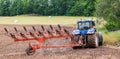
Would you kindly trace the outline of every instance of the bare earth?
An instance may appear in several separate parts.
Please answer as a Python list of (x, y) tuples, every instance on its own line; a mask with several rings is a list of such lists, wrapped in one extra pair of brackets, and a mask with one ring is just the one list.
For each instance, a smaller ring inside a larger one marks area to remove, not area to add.
[[(98, 48), (83, 48), (74, 50), (71, 48), (63, 48), (57, 49), (59, 48), (54, 49), (50, 48), (52, 49), (48, 48), (50, 49), (41, 49), (37, 50), (35, 54), (30, 56), (26, 55), (25, 50), (28, 46), (28, 44), (29, 42), (33, 42), (35, 41), (20, 42), (14, 42), (11, 38), (10, 39), (7, 35), (4, 30), (4, 27), (9, 28), (9, 30), (11, 33), (15, 33), (15, 31), (13, 31), (13, 27), (17, 27), (19, 30), (19, 31), (24, 33), (25, 32), (22, 28), (23, 25), (0, 25), (0, 59), (120, 59), (120, 49), (119, 47), (111, 46), (105, 46), (105, 45)], [(44, 44), (56, 45), (60, 44), (59, 45), (67, 44), (67, 41), (69, 40), (63, 40), (63, 38), (59, 39), (61, 40), (49, 40)], [(30, 30), (28, 31), (33, 31), (31, 27), (31, 25), (24, 25)], [(67, 27), (63, 26), (70, 31), (72, 31), (72, 28), (71, 27)], [(38, 29), (40, 29), (40, 25), (33, 25)], [(49, 27), (45, 25), (46, 26), (44, 27), (49, 29)], [(54, 27), (56, 27), (55, 25)]]

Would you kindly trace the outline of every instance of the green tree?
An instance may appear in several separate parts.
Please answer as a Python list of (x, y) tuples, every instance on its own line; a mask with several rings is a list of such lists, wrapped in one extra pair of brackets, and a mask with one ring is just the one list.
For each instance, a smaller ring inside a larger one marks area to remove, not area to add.
[(68, 13), (69, 15), (80, 16), (93, 16), (93, 14), (95, 10), (95, 0), (79, 0), (78, 2), (77, 0), (75, 4)]
[(15, 0), (11, 2), (13, 3), (10, 5), (10, 12), (11, 10), (10, 15), (19, 15), (24, 14), (24, 7), (25, 9), (24, 4), (22, 0)]
[(31, 7), (29, 2), (31, 1), (29, 0), (23, 0), (22, 4), (23, 2), (23, 10), (24, 8), (23, 14), (28, 14), (33, 13), (29, 10), (32, 8), (29, 7)]
[(48, 6), (53, 14), (54, 15), (65, 15), (66, 13), (66, 0), (51, 0), (51, 6)]
[[(84, 15), (84, 11), (85, 7), (83, 7), (87, 4), (83, 1), (85, 0), (80, 0), (76, 2), (74, 6), (73, 6), (69, 12), (70, 15), (78, 16), (76, 15), (80, 16), (83, 16)], [(84, 3), (83, 4), (83, 2), (84, 2)]]
[(0, 15), (3, 16), (9, 16), (10, 14), (9, 8), (10, 6), (10, 0), (0, 0)]
[(28, 6), (29, 10), (28, 8), (28, 13), (31, 13), (29, 14), (34, 13), (35, 4), (36, 3), (34, 2), (38, 0), (29, 0), (28, 2)]
[(113, 31), (114, 30), (118, 30), (120, 27), (120, 12), (119, 14), (120, 10), (119, 8), (120, 4), (120, 0), (96, 0), (96, 14), (95, 15), (100, 18), (102, 18), (107, 21), (106, 28), (111, 31), (112, 30)]
[(66, 11), (66, 15), (69, 15), (69, 13), (72, 7), (75, 5), (76, 1), (79, 1), (77, 0), (66, 0), (66, 6), (67, 10)]
[(86, 0), (86, 3), (84, 11), (84, 15), (87, 16), (93, 16), (95, 11), (95, 1), (97, 0)]

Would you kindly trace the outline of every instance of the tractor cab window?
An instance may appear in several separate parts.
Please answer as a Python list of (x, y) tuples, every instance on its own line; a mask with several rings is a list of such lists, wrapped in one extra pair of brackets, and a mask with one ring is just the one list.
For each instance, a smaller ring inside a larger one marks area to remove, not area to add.
[(78, 25), (78, 29), (82, 30), (87, 29), (89, 29), (93, 27), (93, 26), (92, 22), (79, 22)]

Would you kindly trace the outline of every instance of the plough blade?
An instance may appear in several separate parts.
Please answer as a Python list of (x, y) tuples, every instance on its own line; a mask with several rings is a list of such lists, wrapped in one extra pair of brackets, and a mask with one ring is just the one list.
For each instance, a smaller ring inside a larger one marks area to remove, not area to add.
[(45, 31), (45, 27), (44, 29), (43, 25), (41, 25), (42, 30)]
[(36, 30), (34, 26), (33, 25), (32, 27), (35, 32)]
[(14, 29), (16, 32), (17, 34), (18, 32), (18, 31), (16, 27), (14, 27)]
[(53, 29), (52, 25), (51, 24), (50, 27), (52, 31)]
[(4, 28), (5, 32), (8, 33), (8, 32), (7, 28)]

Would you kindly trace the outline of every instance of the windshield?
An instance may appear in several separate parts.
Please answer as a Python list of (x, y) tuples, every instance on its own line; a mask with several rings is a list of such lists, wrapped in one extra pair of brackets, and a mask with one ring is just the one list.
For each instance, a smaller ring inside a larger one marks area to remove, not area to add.
[(83, 30), (84, 29), (88, 29), (92, 28), (92, 22), (82, 22), (78, 23), (78, 29)]

